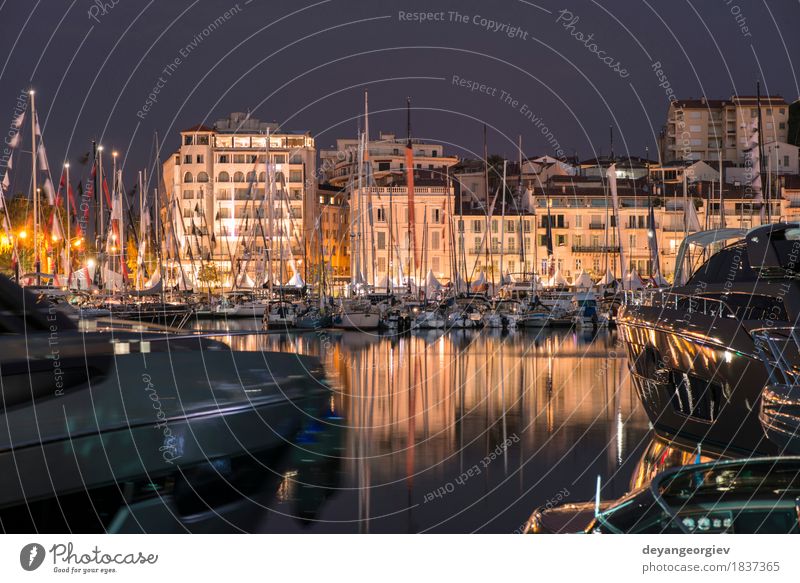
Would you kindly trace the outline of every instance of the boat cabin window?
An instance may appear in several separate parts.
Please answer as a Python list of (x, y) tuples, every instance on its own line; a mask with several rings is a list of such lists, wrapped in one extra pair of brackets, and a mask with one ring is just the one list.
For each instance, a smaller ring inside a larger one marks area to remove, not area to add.
[(723, 249), (710, 257), (692, 276), (686, 284), (690, 286), (701, 283), (710, 284), (732, 282), (739, 282), (756, 281), (757, 273), (752, 268), (749, 262), (746, 245), (742, 242)]

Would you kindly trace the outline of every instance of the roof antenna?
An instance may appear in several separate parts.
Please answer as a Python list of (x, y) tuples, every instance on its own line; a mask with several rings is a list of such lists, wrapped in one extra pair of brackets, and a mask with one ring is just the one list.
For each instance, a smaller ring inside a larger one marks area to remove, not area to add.
[(407, 145), (411, 148), (411, 111), (410, 107), (411, 101), (410, 95), (407, 99)]

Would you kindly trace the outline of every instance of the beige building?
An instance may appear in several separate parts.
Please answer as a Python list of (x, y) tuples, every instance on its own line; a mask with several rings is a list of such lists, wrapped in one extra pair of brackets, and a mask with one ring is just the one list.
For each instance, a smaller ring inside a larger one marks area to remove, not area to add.
[[(234, 113), (210, 126), (198, 125), (181, 132), (181, 147), (163, 163), (163, 175), (179, 250), (168, 250), (170, 257), (179, 252), (186, 273), (196, 274), (201, 265), (213, 265), (220, 273), (220, 282), (230, 285), (232, 273), (247, 273), (250, 278), (266, 279), (265, 257), (270, 250), (274, 282), (290, 278), (295, 270), (305, 279), (314, 250), (308, 245), (315, 227), (318, 207), (315, 195), (316, 153), (314, 141), (310, 134), (284, 131), (274, 124), (260, 121), (245, 113)], [(273, 203), (271, 214), (269, 207), (270, 191)], [(268, 181), (267, 170), (273, 178)]]
[[(440, 187), (417, 187), (415, 206), (417, 240), (423, 251), (413, 279), (418, 280), (430, 269), (442, 283), (452, 282), (455, 268), (466, 281), (475, 281), (482, 271), (489, 280), (499, 283), (501, 274), (508, 273), (516, 279), (529, 278), (534, 271), (544, 278), (558, 269), (568, 280), (583, 269), (599, 280), (607, 268), (620, 278), (620, 241), (628, 270), (635, 269), (644, 278), (653, 275), (654, 269), (649, 241), (648, 202), (644, 181), (618, 181), (620, 229), (618, 228), (601, 179), (592, 177), (553, 177), (543, 189), (536, 189), (533, 200), (535, 212), (518, 212), (519, 202), (507, 197), (505, 219), (498, 201), (491, 218), (487, 217), (483, 204), (462, 204), (456, 189)], [(391, 273), (390, 262), (401, 265), (406, 276), (412, 273), (407, 216), (407, 190), (403, 187), (373, 189), (374, 228), (354, 233), (351, 239), (361, 247), (361, 256), (371, 258), (370, 248), (375, 245), (375, 262), (366, 260), (365, 283), (379, 282)], [(668, 183), (652, 194), (660, 273), (669, 279), (674, 271), (676, 256), (686, 231), (686, 215), (681, 184)], [(694, 207), (699, 228), (718, 228), (721, 224), (718, 183), (699, 181), (691, 185), (689, 203)], [(760, 224), (760, 214), (742, 188), (726, 183), (724, 201), (725, 226), (751, 228)], [(787, 178), (781, 199), (772, 201), (772, 220), (800, 220), (800, 186)], [(394, 252), (389, 254), (388, 201), (392, 192)], [(553, 255), (548, 258), (546, 233), (548, 220), (551, 224)]]
[[(672, 101), (668, 110), (666, 127), (663, 133), (661, 147), (663, 160), (667, 162), (678, 160), (697, 160), (718, 161), (720, 154), (723, 160), (743, 165), (750, 134), (758, 119), (758, 104), (755, 96), (734, 96), (727, 100), (711, 100), (704, 98)], [(761, 120), (763, 131), (762, 142), (786, 142), (788, 134), (788, 114), (789, 106), (782, 96), (763, 96), (761, 100)]]
[[(405, 183), (405, 158), (406, 140), (389, 133), (380, 133), (379, 138), (368, 142), (368, 151), (372, 175), (378, 185), (389, 185), (395, 183)], [(335, 149), (320, 150), (320, 182), (340, 187), (345, 187), (358, 176), (358, 151), (359, 139), (337, 139)], [(431, 172), (439, 176), (444, 180), (448, 168), (458, 163), (458, 157), (444, 156), (444, 145), (425, 142), (421, 140), (412, 139), (415, 170)]]
[[(390, 186), (375, 186), (351, 193), (350, 253), (352, 277), (360, 272), (366, 284), (380, 286), (385, 285), (387, 279), (398, 285), (410, 278), (414, 281), (421, 281), (430, 270), (438, 278), (449, 281), (452, 273), (451, 262), (453, 257), (451, 240), (452, 206), (454, 199), (454, 191), (451, 185), (428, 174), (416, 176), (414, 191), (414, 227), (410, 223), (408, 189), (406, 184)], [(371, 206), (372, 218), (368, 211)]]

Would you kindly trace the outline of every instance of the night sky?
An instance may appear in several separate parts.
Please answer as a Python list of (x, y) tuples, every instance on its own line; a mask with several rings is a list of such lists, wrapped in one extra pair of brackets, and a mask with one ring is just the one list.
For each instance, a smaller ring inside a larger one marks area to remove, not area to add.
[[(232, 111), (251, 111), (258, 119), (280, 122), (285, 129), (311, 131), (319, 149), (331, 146), (337, 137), (355, 137), (365, 88), (369, 88), (372, 135), (381, 130), (405, 135), (405, 97), (412, 96), (414, 136), (445, 143), (449, 152), (468, 157), (480, 157), (483, 122), (489, 126), (489, 151), (516, 158), (515, 137), (522, 133), (525, 155), (554, 154), (554, 139), (567, 155), (586, 157), (609, 153), (609, 126), (614, 126), (616, 154), (655, 155), (657, 133), (664, 122), (669, 100), (652, 66), (659, 63), (677, 97), (729, 98), (732, 94), (755, 94), (755, 81), (761, 77), (763, 91), (794, 101), (800, 93), (794, 59), (800, 57), (800, 3), (793, 1), (569, 1), (406, 1), (298, 0), (294, 2), (253, 0), (106, 0), (104, 9), (99, 0), (0, 0), (1, 59), (0, 119), (5, 137), (19, 93), (34, 86), (51, 164), (56, 169), (66, 156), (75, 164), (94, 138), (125, 156), (126, 182), (132, 182), (136, 171), (151, 160), (154, 131), (162, 138), (162, 155), (178, 147), (178, 131), (198, 123), (210, 123)], [(160, 78), (162, 87), (147, 113), (142, 109)], [(406, 21), (418, 12), (434, 12), (431, 22)], [(229, 10), (233, 12), (212, 31), (206, 28)], [(471, 92), (467, 81), (487, 86)], [(543, 125), (554, 134), (550, 141), (543, 136)]]

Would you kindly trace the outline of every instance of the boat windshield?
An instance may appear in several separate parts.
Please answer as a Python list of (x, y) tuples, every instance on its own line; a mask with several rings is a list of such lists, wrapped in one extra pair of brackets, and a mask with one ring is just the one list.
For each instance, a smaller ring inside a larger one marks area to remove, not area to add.
[(659, 486), (659, 493), (668, 504), (678, 506), (690, 500), (696, 503), (705, 498), (718, 500), (723, 497), (727, 501), (738, 499), (749, 499), (761, 496), (776, 497), (793, 500), (800, 494), (800, 458), (786, 458), (779, 461), (772, 459), (702, 467), (693, 471), (689, 465), (680, 471), (666, 478)]

